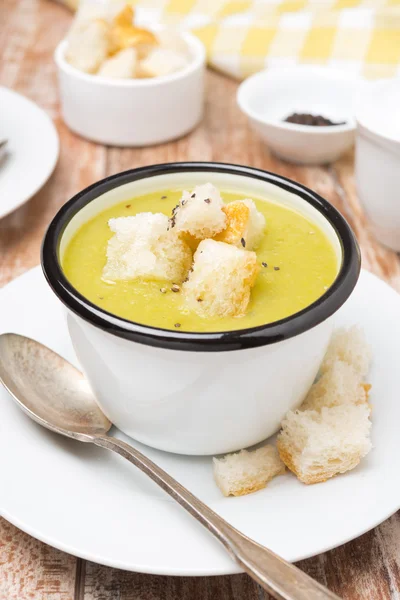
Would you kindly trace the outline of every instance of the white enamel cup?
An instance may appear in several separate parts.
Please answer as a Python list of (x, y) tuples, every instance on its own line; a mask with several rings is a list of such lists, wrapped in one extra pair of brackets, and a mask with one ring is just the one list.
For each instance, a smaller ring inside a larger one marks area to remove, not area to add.
[[(140, 168), (110, 177), (84, 190), (61, 208), (46, 233), (42, 251), (42, 266), (49, 285), (67, 308), (69, 332), (78, 358), (104, 413), (124, 433), (148, 445), (167, 451), (185, 454), (218, 454), (237, 450), (258, 443), (276, 432), (285, 413), (301, 404), (318, 371), (332, 332), (334, 314), (351, 294), (359, 275), (360, 255), (354, 236), (344, 218), (326, 201), (306, 188), (282, 177), (253, 168), (215, 163), (174, 163)], [(145, 193), (188, 186), (189, 188), (210, 180), (222, 190), (243, 193), (244, 197), (265, 197), (300, 211), (324, 230), (337, 254), (339, 273), (334, 283), (319, 300), (295, 315), (265, 326), (220, 333), (192, 333), (159, 329), (119, 318), (90, 303), (75, 290), (64, 276), (61, 265), (63, 253), (74, 232), (86, 221), (109, 206)]]

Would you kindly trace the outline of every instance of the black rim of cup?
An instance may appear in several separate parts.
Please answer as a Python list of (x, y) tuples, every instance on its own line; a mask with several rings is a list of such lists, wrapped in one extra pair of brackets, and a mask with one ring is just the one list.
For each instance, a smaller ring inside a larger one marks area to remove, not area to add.
[[(231, 164), (208, 162), (182, 162), (147, 166), (123, 172), (106, 178), (88, 187), (76, 195), (61, 208), (50, 224), (43, 240), (41, 258), (43, 272), (52, 290), (68, 309), (97, 328), (127, 340), (160, 348), (191, 351), (228, 351), (252, 348), (277, 343), (310, 330), (334, 314), (350, 296), (358, 280), (361, 264), (360, 251), (354, 235), (346, 220), (328, 201), (304, 186), (281, 176), (256, 168)], [(59, 259), (60, 242), (65, 228), (78, 211), (101, 195), (119, 186), (139, 180), (165, 174), (186, 172), (224, 173), (258, 179), (269, 183), (295, 194), (310, 204), (324, 216), (336, 232), (342, 251), (342, 263), (336, 279), (323, 296), (301, 311), (279, 321), (251, 328), (223, 332), (199, 333), (163, 329), (130, 321), (114, 315), (93, 304), (83, 296), (69, 283), (62, 270)]]

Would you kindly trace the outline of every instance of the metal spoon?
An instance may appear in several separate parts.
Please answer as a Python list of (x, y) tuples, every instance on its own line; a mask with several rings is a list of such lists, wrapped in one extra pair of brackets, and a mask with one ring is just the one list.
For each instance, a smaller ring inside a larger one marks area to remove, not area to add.
[(15, 334), (2, 334), (0, 338), (0, 380), (22, 409), (34, 420), (50, 430), (82, 442), (89, 442), (120, 454), (145, 473), (212, 533), (224, 546), (233, 559), (257, 582), (277, 600), (339, 600), (337, 596), (293, 565), (289, 564), (269, 550), (250, 539), (234, 528), (144, 455), (126, 443), (106, 435), (112, 424), (101, 411), (85, 378), (76, 368), (46, 347), (31, 339)]

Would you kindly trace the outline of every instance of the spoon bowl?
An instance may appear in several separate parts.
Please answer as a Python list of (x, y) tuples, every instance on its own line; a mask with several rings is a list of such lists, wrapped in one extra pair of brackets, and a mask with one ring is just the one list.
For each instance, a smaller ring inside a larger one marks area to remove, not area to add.
[(112, 425), (99, 408), (87, 381), (81, 372), (53, 351), (34, 340), (16, 334), (8, 333), (0, 336), (0, 380), (19, 405), (32, 419), (49, 429), (66, 436), (83, 441), (93, 441), (87, 437), (106, 434)]

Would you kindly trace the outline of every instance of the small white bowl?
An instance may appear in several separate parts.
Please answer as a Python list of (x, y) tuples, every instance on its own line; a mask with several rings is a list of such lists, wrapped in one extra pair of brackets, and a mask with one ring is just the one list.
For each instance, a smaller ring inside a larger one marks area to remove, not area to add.
[[(266, 143), (274, 154), (291, 162), (302, 164), (320, 164), (332, 162), (353, 145), (355, 134), (354, 111), (358, 93), (363, 83), (358, 77), (335, 69), (313, 66), (299, 66), (291, 68), (270, 69), (251, 76), (240, 85), (237, 96), (239, 107), (248, 117), (253, 128)], [(326, 126), (307, 126), (288, 123), (283, 120), (294, 112), (321, 115), (335, 122), (347, 121), (344, 125)]]
[(356, 113), (357, 123), (356, 153), (355, 170), (357, 191), (371, 223), (374, 234), (379, 241), (396, 252), (400, 252), (400, 110), (400, 79), (392, 79), (369, 84), (368, 93), (360, 104)]
[(191, 56), (191, 62), (183, 69), (166, 76), (148, 79), (112, 79), (84, 73), (71, 66), (65, 59), (66, 41), (62, 41), (56, 49), (54, 57), (58, 72), (61, 106), (63, 119), (71, 130), (85, 138), (102, 144), (131, 147), (152, 145), (165, 142), (184, 135), (194, 128), (200, 122), (203, 113), (204, 95), (205, 52), (203, 44), (193, 35), (187, 33), (183, 34)]

